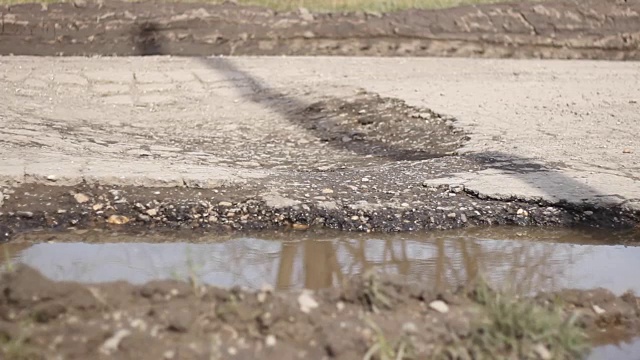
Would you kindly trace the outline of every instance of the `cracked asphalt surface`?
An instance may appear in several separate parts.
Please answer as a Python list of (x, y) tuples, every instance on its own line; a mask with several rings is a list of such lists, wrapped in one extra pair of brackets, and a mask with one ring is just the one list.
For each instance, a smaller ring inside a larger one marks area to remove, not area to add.
[[(204, 58), (144, 57), (98, 58), (17, 57), (0, 57), (0, 179), (0, 223), (6, 234), (33, 226), (67, 227), (109, 222), (114, 223), (203, 226), (249, 229), (286, 225), (303, 228), (316, 224), (349, 230), (392, 231), (455, 227), (484, 224), (634, 226), (640, 210), (640, 87), (640, 63), (621, 62), (404, 58), (298, 58), (294, 57)], [(128, 221), (115, 221), (112, 216), (124, 216)], [(78, 201), (77, 194), (87, 195), (86, 201)]]

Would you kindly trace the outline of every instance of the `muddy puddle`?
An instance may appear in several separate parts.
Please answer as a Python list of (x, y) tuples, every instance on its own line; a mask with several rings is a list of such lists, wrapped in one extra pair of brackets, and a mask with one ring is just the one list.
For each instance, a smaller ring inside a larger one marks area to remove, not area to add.
[(342, 281), (370, 269), (411, 281), (426, 282), (440, 289), (456, 287), (481, 274), (495, 286), (526, 294), (570, 288), (587, 289), (603, 287), (619, 295), (629, 289), (640, 293), (640, 283), (635, 276), (623, 275), (640, 273), (640, 247), (628, 245), (637, 240), (637, 233), (623, 232), (612, 233), (589, 230), (502, 228), (480, 229), (416, 234), (376, 235), (335, 232), (311, 233), (307, 232), (261, 233), (254, 236), (226, 236), (152, 233), (130, 234), (94, 231), (82, 231), (66, 233), (50, 233), (38, 232), (22, 235), (4, 247), (6, 252), (13, 260), (34, 267), (52, 279), (94, 283), (124, 280), (137, 284), (156, 279), (186, 279), (194, 276), (204, 283), (224, 287), (238, 286), (253, 289), (268, 285), (280, 290), (303, 288), (317, 289), (340, 285)]
[(632, 339), (616, 340), (614, 343), (604, 344), (594, 347), (586, 360), (636, 360), (640, 359), (640, 338), (630, 338)]

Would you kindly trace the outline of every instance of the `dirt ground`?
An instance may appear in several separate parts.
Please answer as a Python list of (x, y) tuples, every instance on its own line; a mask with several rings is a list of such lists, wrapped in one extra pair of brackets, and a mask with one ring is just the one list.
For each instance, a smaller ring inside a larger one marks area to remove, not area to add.
[[(584, 333), (596, 341), (606, 341), (608, 336), (619, 338), (624, 333), (637, 331), (640, 325), (640, 299), (630, 294), (617, 297), (605, 290), (581, 291), (566, 290), (558, 294), (541, 294), (529, 302), (540, 320), (552, 313), (558, 316), (554, 336), (548, 336), (534, 326), (528, 334), (513, 335), (522, 330), (517, 320), (509, 318), (511, 302), (504, 302), (502, 307), (493, 306), (493, 295), (479, 295), (479, 289), (461, 289), (455, 292), (441, 292), (424, 285), (400, 283), (392, 279), (381, 280), (371, 274), (349, 281), (341, 287), (312, 292), (273, 292), (267, 288), (254, 293), (238, 289), (225, 290), (199, 285), (196, 278), (189, 282), (158, 281), (135, 287), (124, 282), (96, 285), (51, 282), (31, 268), (20, 266), (3, 274), (0, 283), (0, 345), (6, 359), (211, 359), (232, 358), (315, 359), (464, 358), (484, 356), (527, 359), (576, 358), (585, 348), (566, 345), (566, 341), (579, 341)], [(513, 348), (491, 347), (489, 336), (519, 336), (521, 344)], [(502, 327), (494, 329), (492, 316), (500, 315)], [(563, 300), (559, 308), (552, 308), (558, 297)], [(524, 310), (520, 316), (525, 317), (535, 313)], [(479, 339), (485, 339), (484, 347), (477, 347)]]
[(640, 3), (636, 1), (602, 0), (556, 0), (541, 2), (523, 2), (469, 6), (440, 10), (408, 10), (389, 14), (367, 13), (342, 13), (313, 14), (304, 9), (296, 12), (279, 13), (269, 9), (238, 6), (231, 2), (217, 5), (192, 3), (103, 1), (97, 2), (78, 1), (66, 3), (7, 5), (1, 8), (0, 55), (148, 55), (159, 54), (182, 55), (308, 55), (387, 56), (451, 56), (627, 60), (640, 59)]

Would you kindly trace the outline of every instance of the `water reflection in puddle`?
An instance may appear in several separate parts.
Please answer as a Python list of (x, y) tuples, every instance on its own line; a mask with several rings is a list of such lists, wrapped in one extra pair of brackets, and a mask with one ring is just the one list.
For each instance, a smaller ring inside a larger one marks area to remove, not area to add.
[(316, 289), (340, 284), (342, 280), (372, 267), (387, 273), (400, 275), (409, 280), (429, 283), (440, 288), (461, 284), (482, 272), (493, 285), (504, 286), (523, 293), (532, 293), (543, 290), (604, 287), (618, 294), (630, 289), (640, 292), (640, 282), (625, 274), (640, 274), (640, 247), (604, 244), (604, 242), (629, 240), (637, 234), (611, 234), (589, 231), (500, 228), (396, 235), (348, 234), (335, 232), (311, 233), (262, 234), (258, 237), (200, 237), (196, 239), (163, 234), (133, 235), (95, 232), (56, 234), (34, 233), (24, 235), (12, 242), (10, 250), (15, 260), (32, 266), (53, 279), (86, 282), (101, 282), (119, 280), (141, 283), (154, 279), (185, 278), (192, 274), (205, 283), (227, 287), (237, 285), (255, 289), (269, 283), (278, 289), (305, 288)]
[(640, 337), (627, 342), (623, 342), (615, 344), (607, 344), (595, 347), (591, 352), (587, 359), (588, 360), (640, 360)]

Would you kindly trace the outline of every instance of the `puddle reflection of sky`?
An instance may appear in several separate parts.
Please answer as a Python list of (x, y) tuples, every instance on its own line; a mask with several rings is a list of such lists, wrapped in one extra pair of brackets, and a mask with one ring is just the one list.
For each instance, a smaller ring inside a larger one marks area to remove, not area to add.
[[(477, 268), (492, 282), (531, 282), (529, 291), (550, 290), (569, 287), (587, 289), (601, 286), (619, 294), (629, 289), (640, 292), (640, 282), (634, 274), (640, 273), (640, 247), (634, 247), (499, 240), (472, 240), (453, 237), (443, 241), (396, 238), (392, 240), (371, 239), (324, 241), (319, 249), (325, 249), (334, 255), (342, 273), (348, 276), (362, 272), (365, 266), (374, 265), (390, 273), (402, 273), (412, 280), (433, 280), (439, 266), (443, 266), (445, 280), (450, 283), (469, 275), (469, 268)], [(102, 282), (120, 280), (141, 283), (155, 279), (187, 278), (192, 271), (204, 283), (227, 287), (235, 285), (258, 288), (265, 284), (273, 284), (278, 275), (283, 246), (294, 246), (291, 284), (297, 287), (303, 286), (304, 271), (311, 271), (305, 262), (316, 260), (319, 254), (304, 252), (305, 242), (288, 243), (250, 238), (238, 238), (224, 242), (201, 244), (175, 243), (115, 243), (97, 244), (75, 243), (41, 243), (28, 248), (17, 254), (16, 259), (33, 267), (55, 280), (68, 280), (86, 282)]]

